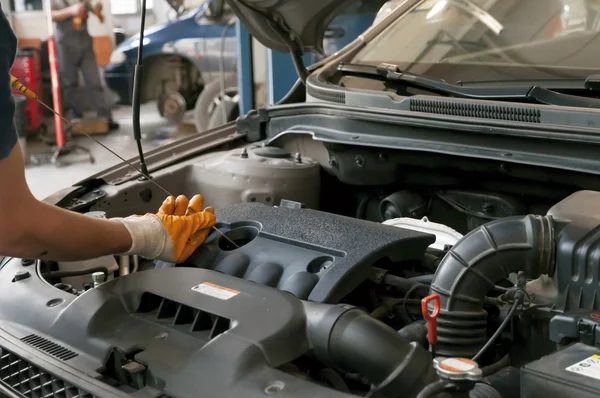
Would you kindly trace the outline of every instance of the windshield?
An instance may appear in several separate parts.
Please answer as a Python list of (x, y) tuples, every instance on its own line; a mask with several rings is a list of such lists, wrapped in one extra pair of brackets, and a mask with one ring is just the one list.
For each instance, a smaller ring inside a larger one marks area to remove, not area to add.
[[(598, 73), (600, 65), (600, 39), (598, 35), (600, 24), (600, 0), (425, 0), (412, 10), (395, 21), (355, 56), (352, 62), (373, 65), (383, 62), (397, 64), (401, 70), (441, 78), (449, 82), (566, 79), (584, 79), (589, 75)], [(388, 8), (401, 1), (391, 1)]]

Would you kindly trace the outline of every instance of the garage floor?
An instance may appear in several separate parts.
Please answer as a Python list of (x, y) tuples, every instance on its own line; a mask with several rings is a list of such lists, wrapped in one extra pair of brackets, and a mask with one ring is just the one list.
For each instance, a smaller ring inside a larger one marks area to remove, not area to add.
[[(92, 164), (82, 156), (75, 154), (63, 157), (69, 164), (63, 167), (56, 167), (51, 164), (34, 165), (30, 160), (26, 166), (26, 178), (32, 192), (37, 199), (42, 199), (58, 190), (72, 185), (121, 161), (86, 137), (82, 136), (73, 138), (77, 143), (91, 150), (96, 162)], [(149, 151), (192, 133), (165, 133), (165, 128), (173, 125), (161, 118), (156, 109), (156, 103), (143, 104), (141, 111), (141, 120), (144, 151)], [(130, 107), (120, 107), (114, 110), (114, 117), (121, 125), (120, 129), (103, 136), (101, 135), (95, 137), (119, 154), (127, 159), (137, 154), (136, 144), (133, 138), (133, 132)], [(29, 139), (27, 145), (27, 158), (32, 155), (48, 153), (49, 147), (34, 139)]]

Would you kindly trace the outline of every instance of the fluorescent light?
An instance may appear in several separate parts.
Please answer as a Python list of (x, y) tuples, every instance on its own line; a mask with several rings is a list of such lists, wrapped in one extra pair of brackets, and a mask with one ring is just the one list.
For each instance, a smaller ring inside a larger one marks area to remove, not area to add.
[(445, 8), (447, 4), (447, 0), (439, 0), (431, 9), (428, 13), (426, 17), (426, 19), (430, 19), (437, 15), (438, 14)]

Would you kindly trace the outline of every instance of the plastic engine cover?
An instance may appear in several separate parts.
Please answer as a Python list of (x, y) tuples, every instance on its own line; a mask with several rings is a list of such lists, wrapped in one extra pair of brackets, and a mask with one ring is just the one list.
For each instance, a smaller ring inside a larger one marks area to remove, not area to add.
[(272, 207), (259, 204), (241, 204), (217, 211), (218, 227), (240, 247), (236, 248), (227, 239), (214, 231), (203, 245), (189, 260), (189, 264), (242, 278), (290, 292), (299, 298), (317, 302), (337, 303), (370, 276), (372, 263), (386, 256), (395, 262), (420, 259), (428, 246), (435, 241), (435, 236), (420, 232), (308, 209), (295, 209)]
[[(1, 379), (28, 397), (199, 397), (204, 398), (265, 397), (265, 390), (275, 390), (280, 398), (301, 396), (339, 398), (349, 396), (276, 369), (305, 354), (310, 347), (306, 332), (306, 316), (302, 302), (288, 293), (208, 270), (189, 268), (169, 268), (136, 273), (107, 282), (77, 297), (55, 289), (34, 275), (15, 282), (6, 277), (0, 280), (0, 293), (4, 306), (0, 307), (0, 349)], [(15, 260), (1, 270), (10, 273), (23, 269), (20, 260)], [(37, 363), (27, 368), (24, 359)], [(47, 304), (41, 297), (54, 297)]]

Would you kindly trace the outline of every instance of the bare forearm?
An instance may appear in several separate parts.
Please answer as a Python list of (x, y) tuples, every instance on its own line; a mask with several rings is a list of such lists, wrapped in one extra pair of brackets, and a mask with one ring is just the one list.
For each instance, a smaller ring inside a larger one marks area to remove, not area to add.
[(59, 10), (53, 11), (52, 12), (52, 20), (55, 22), (62, 22), (72, 17), (73, 17), (73, 13), (70, 7)]
[(40, 258), (70, 261), (89, 259), (109, 254), (118, 254), (126, 251), (131, 247), (132, 243), (129, 233), (123, 225), (117, 221), (98, 219), (71, 212), (46, 204), (35, 199), (29, 190), (25, 181), (23, 159), (18, 142), (6, 159), (0, 159), (0, 256), (11, 256), (23, 258)]
[(15, 238), (10, 246), (5, 249), (9, 252), (1, 254), (23, 258), (38, 258), (65, 261), (76, 261), (125, 252), (131, 247), (132, 242), (129, 234), (124, 226), (120, 222), (89, 217), (35, 201), (26, 212), (20, 212), (21, 216), (16, 231)]

